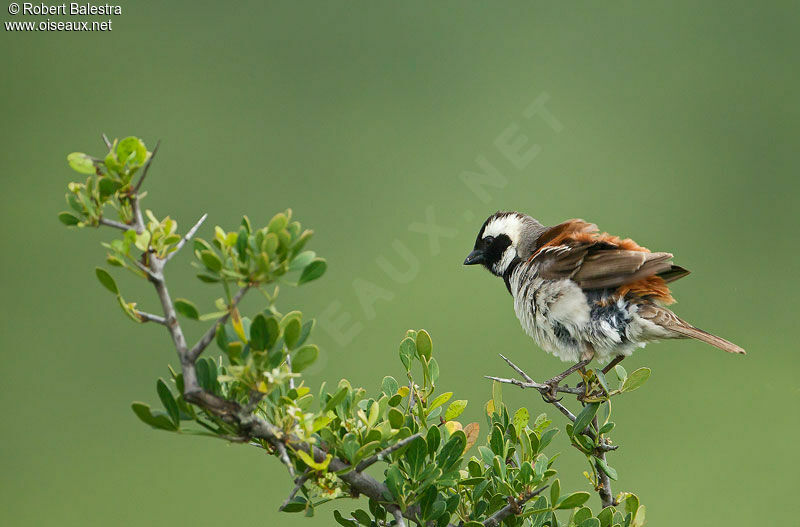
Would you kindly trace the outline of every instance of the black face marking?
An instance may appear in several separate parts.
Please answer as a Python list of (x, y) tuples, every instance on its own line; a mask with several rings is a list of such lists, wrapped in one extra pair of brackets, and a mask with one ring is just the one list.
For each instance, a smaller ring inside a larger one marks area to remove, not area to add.
[(495, 266), (502, 260), (504, 252), (511, 246), (511, 240), (508, 235), (502, 233), (495, 236), (491, 236), (483, 237), (487, 226), (494, 220), (512, 215), (520, 216), (516, 212), (501, 212), (499, 211), (488, 218), (483, 224), (476, 239), (473, 253), (478, 252), (481, 256), (480, 263), (488, 270), (494, 274), (503, 277), (507, 287), (510, 293), (510, 277), (511, 273), (519, 262), (519, 258), (515, 258), (507, 267), (504, 273), (499, 273), (495, 270)]

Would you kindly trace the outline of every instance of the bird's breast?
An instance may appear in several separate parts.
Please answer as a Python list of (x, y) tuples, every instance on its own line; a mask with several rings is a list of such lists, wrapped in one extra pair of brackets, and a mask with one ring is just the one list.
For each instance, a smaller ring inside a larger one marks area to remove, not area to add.
[(538, 265), (527, 262), (520, 265), (513, 273), (509, 281), (515, 312), (525, 332), (535, 340), (540, 347), (564, 360), (578, 360), (585, 346), (585, 334), (589, 325), (590, 315), (590, 308), (585, 295), (579, 286), (569, 279), (553, 280), (544, 280), (538, 274)]

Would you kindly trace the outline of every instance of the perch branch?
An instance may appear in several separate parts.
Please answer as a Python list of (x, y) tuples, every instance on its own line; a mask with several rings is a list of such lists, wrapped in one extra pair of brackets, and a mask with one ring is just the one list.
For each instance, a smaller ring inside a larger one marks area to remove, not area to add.
[[(576, 416), (558, 400), (546, 396), (550, 394), (552, 389), (550, 385), (535, 382), (528, 374), (504, 355), (500, 354), (501, 358), (525, 380), (523, 381), (512, 378), (503, 378), (491, 376), (486, 376), (488, 379), (525, 388), (534, 388), (542, 394), (545, 401), (556, 408), (572, 422), (576, 422)], [(596, 415), (592, 423), (583, 430), (577, 432), (590, 438), (599, 444), (595, 449), (594, 455), (605, 462), (606, 452), (618, 449), (618, 445), (611, 445), (601, 438), (597, 441), (598, 437), (592, 429), (592, 425), (599, 431)], [(601, 487), (597, 489), (604, 507), (615, 504), (612, 494), (610, 479), (607, 474), (597, 467)], [(555, 388), (558, 392), (576, 395), (578, 399), (587, 394), (583, 388), (571, 388), (559, 385)], [(619, 363), (622, 359), (612, 361), (607, 370)]]

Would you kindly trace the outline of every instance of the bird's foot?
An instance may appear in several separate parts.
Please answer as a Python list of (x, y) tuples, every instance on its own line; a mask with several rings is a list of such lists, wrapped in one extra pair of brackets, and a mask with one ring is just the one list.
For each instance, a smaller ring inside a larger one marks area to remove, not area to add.
[(556, 377), (547, 381), (543, 383), (544, 387), (539, 390), (542, 397), (545, 402), (549, 403), (558, 402), (563, 398), (557, 398), (559, 384), (562, 379)]

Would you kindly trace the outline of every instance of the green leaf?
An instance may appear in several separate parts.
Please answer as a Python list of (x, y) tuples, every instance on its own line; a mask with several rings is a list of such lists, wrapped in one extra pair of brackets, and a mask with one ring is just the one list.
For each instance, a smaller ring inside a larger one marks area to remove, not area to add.
[(608, 506), (598, 513), (597, 517), (600, 521), (601, 527), (611, 527), (614, 509), (612, 506)]
[(109, 177), (104, 177), (98, 180), (98, 189), (102, 197), (106, 197), (112, 195), (123, 185), (118, 181), (113, 180)]
[(187, 318), (193, 320), (199, 320), (199, 313), (195, 305), (190, 301), (186, 299), (181, 298), (177, 298), (174, 302), (174, 306), (177, 312)]
[(393, 377), (389, 376), (384, 376), (382, 383), (382, 392), (388, 396), (391, 397), (396, 394), (399, 388), (399, 384)]
[(596, 518), (588, 518), (579, 524), (579, 527), (601, 527), (600, 520)]
[(552, 484), (550, 488), (551, 503), (556, 503), (560, 495), (560, 480), (556, 479)]
[(118, 161), (123, 164), (128, 163), (132, 166), (135, 167), (141, 166), (145, 161), (147, 157), (147, 151), (145, 146), (139, 138), (131, 136), (121, 140), (117, 146), (116, 153)]
[(442, 405), (449, 400), (452, 396), (454, 392), (444, 392), (436, 397), (430, 402), (428, 406), (428, 410), (431, 411), (436, 408)]
[(398, 466), (393, 464), (389, 466), (386, 472), (386, 478), (385, 482), (388, 489), (393, 498), (399, 501), (403, 495), (403, 491), (404, 477)]
[(289, 270), (294, 271), (300, 270), (304, 268), (316, 257), (316, 253), (313, 251), (304, 251), (293, 258), (289, 267)]
[(136, 234), (134, 245), (141, 251), (146, 252), (149, 246), (151, 240), (152, 234), (146, 230), (141, 233)]
[(219, 272), (222, 268), (222, 262), (218, 256), (212, 251), (205, 250), (200, 252), (200, 257), (203, 263), (207, 268), (213, 272)]
[(174, 423), (178, 428), (180, 419), (180, 413), (176, 402), (170, 390), (164, 381), (159, 378), (157, 382), (157, 392), (162, 403), (168, 414)]
[(562, 500), (554, 509), (560, 510), (569, 509), (577, 507), (583, 505), (590, 498), (590, 494), (588, 492), (580, 491), (571, 494)]
[(468, 401), (464, 400), (456, 400), (451, 403), (448, 407), (444, 417), (445, 420), (448, 421), (455, 419), (463, 412), (467, 405)]
[(496, 381), (492, 381), (492, 399), (494, 406), (495, 411), (502, 415), (502, 409), (501, 411), (502, 403), (502, 384)]
[(437, 426), (432, 426), (428, 431), (426, 435), (426, 442), (428, 446), (428, 452), (432, 457), (437, 450), (440, 444), (441, 440), (441, 433)]
[(404, 421), (404, 416), (402, 412), (396, 408), (390, 408), (388, 411), (388, 420), (392, 429), (399, 429), (403, 427)]
[(351, 513), (354, 518), (362, 525), (369, 527), (371, 524), (371, 519), (369, 515), (365, 511), (361, 509), (357, 509)]
[(636, 370), (629, 375), (624, 381), (620, 389), (623, 392), (630, 392), (635, 390), (642, 386), (648, 379), (651, 373), (649, 368), (644, 367)]
[(268, 224), (268, 232), (272, 233), (276, 233), (281, 230), (285, 228), (288, 224), (288, 217), (283, 213), (278, 213), (272, 218)]
[(599, 403), (596, 402), (592, 403), (588, 403), (577, 416), (573, 426), (573, 432), (575, 435), (579, 434), (585, 430), (587, 426), (591, 423), (599, 407)]
[(332, 454), (327, 454), (326, 458), (321, 462), (316, 462), (309, 454), (302, 450), (297, 450), (296, 453), (305, 464), (309, 467), (315, 470), (320, 471), (326, 470), (332, 458)]
[(267, 320), (264, 314), (260, 313), (253, 318), (250, 328), (250, 345), (253, 350), (260, 351), (267, 350), (270, 346), (270, 332)]
[(418, 436), (411, 444), (406, 451), (404, 457), (409, 466), (409, 473), (412, 479), (416, 479), (421, 472), (425, 464), (425, 460), (428, 451), (426, 440)]
[(131, 408), (140, 420), (154, 428), (171, 431), (177, 430), (177, 428), (170, 418), (163, 414), (152, 414), (148, 405), (140, 402), (133, 402)]
[(68, 226), (72, 226), (76, 225), (80, 223), (80, 219), (74, 215), (68, 212), (61, 212), (58, 216), (59, 221), (63, 224)]
[(280, 509), (283, 512), (291, 513), (304, 511), (308, 505), (307, 501), (302, 497), (296, 497)]
[(631, 513), (635, 517), (639, 509), (639, 501), (638, 497), (634, 494), (629, 494), (625, 499), (623, 503), (624, 509), (626, 513)]
[(296, 318), (292, 318), (285, 326), (283, 335), (286, 346), (290, 349), (294, 349), (299, 339), (301, 331), (301, 324), (300, 320)]
[(523, 407), (517, 410), (514, 415), (513, 420), (514, 427), (518, 435), (524, 430), (527, 425), (529, 421), (529, 413), (527, 409)]
[(346, 386), (339, 389), (326, 404), (323, 410), (323, 413), (334, 410), (338, 404), (342, 402), (346, 396), (349, 390)]
[(604, 374), (603, 373), (599, 368), (598, 370), (594, 372), (599, 384), (600, 384), (605, 394), (608, 394), (610, 390), (609, 389), (607, 381)]
[(453, 433), (448, 441), (436, 457), (437, 464), (446, 474), (460, 459), (466, 446), (467, 440), (466, 436), (463, 431), (458, 430)]
[(93, 162), (89, 156), (83, 153), (77, 152), (72, 152), (67, 157), (67, 161), (71, 168), (77, 172), (84, 174), (95, 174), (96, 172)]
[(543, 475), (547, 468), (548, 461), (548, 457), (544, 454), (539, 454), (536, 458), (534, 464), (534, 473), (539, 476)]
[(409, 337), (406, 337), (401, 341), (399, 349), (400, 357), (401, 361), (406, 369), (406, 371), (410, 369), (413, 357), (416, 352), (416, 345), (414, 340)]
[(327, 264), (325, 260), (320, 258), (316, 258), (304, 268), (298, 281), (298, 285), (300, 285), (315, 280), (323, 275), (327, 268)]
[(358, 527), (358, 522), (344, 518), (338, 510), (334, 510), (334, 519), (341, 525), (345, 527)]
[(416, 346), (417, 352), (420, 357), (424, 357), (427, 361), (431, 358), (432, 350), (432, 340), (428, 332), (423, 329), (418, 332), (416, 338)]
[(620, 364), (619, 364), (614, 367), (615, 374), (620, 382), (624, 382), (624, 381), (627, 377), (627, 373), (624, 367)]
[(297, 373), (301, 372), (316, 361), (319, 353), (318, 347), (315, 345), (306, 345), (301, 348), (293, 355), (291, 363), (292, 369), (293, 372)]
[(598, 468), (608, 475), (609, 478), (616, 481), (618, 477), (616, 470), (609, 466), (605, 460), (598, 458), (594, 458)]
[(103, 268), (97, 267), (95, 271), (97, 277), (100, 282), (106, 289), (115, 294), (119, 294), (118, 288), (114, 280), (110, 274)]

